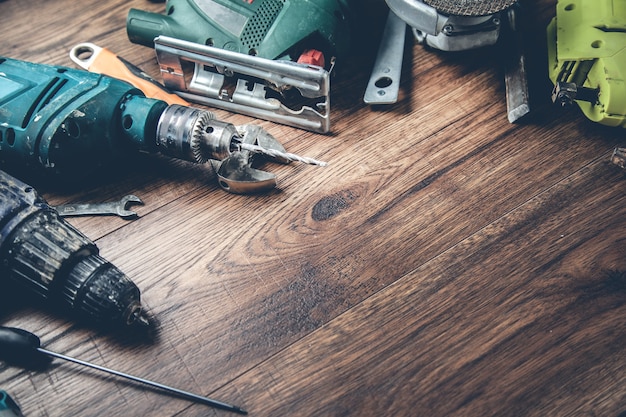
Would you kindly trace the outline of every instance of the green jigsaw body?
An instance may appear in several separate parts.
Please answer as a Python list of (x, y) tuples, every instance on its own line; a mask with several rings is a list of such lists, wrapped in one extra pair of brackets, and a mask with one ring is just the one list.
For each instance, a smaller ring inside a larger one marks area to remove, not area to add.
[(127, 30), (129, 39), (133, 42), (152, 47), (154, 38), (160, 35), (269, 59), (284, 59), (296, 61), (301, 53), (308, 49), (315, 49), (323, 52), (326, 57), (335, 57), (346, 53), (349, 47), (351, 37), (349, 0), (168, 0), (166, 4), (166, 14), (157, 14), (131, 8), (127, 18)]

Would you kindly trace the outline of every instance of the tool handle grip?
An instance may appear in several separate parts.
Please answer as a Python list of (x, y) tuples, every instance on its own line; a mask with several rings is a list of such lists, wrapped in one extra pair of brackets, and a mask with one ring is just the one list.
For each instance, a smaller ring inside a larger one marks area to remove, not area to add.
[[(70, 56), (73, 61), (88, 71), (110, 76), (127, 82), (139, 89), (148, 97), (162, 100), (166, 102), (170, 105), (177, 104), (185, 106), (189, 106), (188, 102), (177, 95), (168, 91), (159, 83), (139, 68), (108, 50), (89, 43), (84, 43), (75, 46), (70, 52)], [(92, 54), (87, 58), (80, 58), (84, 54)]]
[(14, 363), (24, 365), (28, 365), (41, 360), (42, 355), (38, 350), (41, 344), (39, 338), (34, 334), (22, 329), (1, 326), (0, 329), (0, 360), (10, 363)]
[(4, 352), (7, 350), (30, 350), (40, 348), (40, 339), (34, 334), (25, 330), (11, 327), (0, 326), (0, 352)]

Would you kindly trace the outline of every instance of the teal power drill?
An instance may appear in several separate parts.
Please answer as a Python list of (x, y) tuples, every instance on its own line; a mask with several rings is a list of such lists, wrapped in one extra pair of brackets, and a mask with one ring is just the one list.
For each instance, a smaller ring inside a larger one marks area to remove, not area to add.
[(219, 184), (225, 190), (237, 193), (262, 191), (274, 187), (276, 183), (274, 175), (252, 167), (259, 155), (284, 164), (296, 160), (307, 163), (318, 162), (286, 153), (280, 144), (267, 132), (255, 125), (236, 126), (216, 119), (210, 112), (197, 108), (174, 104), (169, 105), (164, 101), (145, 97), (140, 90), (125, 82), (108, 76), (63, 67), (32, 63), (0, 57), (0, 164), (9, 172), (14, 173), (23, 170), (57, 174), (63, 178), (81, 177), (87, 175), (99, 166), (108, 165), (139, 152), (158, 153), (171, 157), (197, 163), (216, 161)]

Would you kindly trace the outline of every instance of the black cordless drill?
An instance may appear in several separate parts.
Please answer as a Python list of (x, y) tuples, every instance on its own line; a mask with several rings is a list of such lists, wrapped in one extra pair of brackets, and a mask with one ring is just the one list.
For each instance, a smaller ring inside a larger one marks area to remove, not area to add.
[(83, 321), (108, 327), (123, 327), (141, 325), (149, 326), (149, 321), (142, 310), (139, 289), (122, 271), (100, 256), (97, 246), (84, 235), (66, 221), (30, 186), (0, 170), (0, 285), (5, 279), (29, 290), (50, 303), (58, 305)]

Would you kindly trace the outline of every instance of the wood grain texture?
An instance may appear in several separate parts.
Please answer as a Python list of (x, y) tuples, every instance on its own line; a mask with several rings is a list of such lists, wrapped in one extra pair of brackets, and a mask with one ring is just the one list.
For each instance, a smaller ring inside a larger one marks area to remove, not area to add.
[[(352, 56), (338, 67), (332, 86), (333, 132), (325, 136), (217, 110), (218, 117), (237, 124), (253, 122), (263, 126), (291, 151), (330, 162), (328, 167), (266, 165), (279, 179), (278, 189), (262, 195), (235, 196), (218, 189), (211, 169), (140, 154), (130, 165), (106, 170), (88, 187), (69, 189), (42, 183), (42, 193), (51, 203), (111, 200), (132, 192), (144, 200), (139, 219), (131, 222), (113, 218), (72, 218), (71, 223), (97, 242), (103, 256), (127, 273), (141, 289), (143, 302), (158, 324), (158, 338), (143, 343), (80, 326), (26, 302), (8, 299), (0, 309), (1, 324), (26, 328), (39, 334), (47, 348), (245, 407), (252, 416), (504, 416), (617, 416), (626, 411), (625, 303), (626, 299), (626, 175), (607, 162), (612, 148), (625, 142), (624, 132), (590, 123), (575, 109), (559, 112), (550, 106), (545, 61), (545, 26), (553, 14), (555, 1), (535, 1), (528, 40), (534, 113), (520, 125), (507, 123), (502, 69), (495, 49), (456, 54), (437, 53), (411, 44), (403, 70), (401, 100), (389, 108), (368, 107), (361, 102), (387, 10), (382, 0), (363, 1), (364, 20)], [(0, 23), (6, 32), (0, 55), (52, 64), (71, 65), (66, 55), (73, 44), (89, 41), (111, 49), (158, 78), (158, 68), (152, 51), (127, 41), (124, 21), (129, 7), (161, 12), (164, 4), (140, 0), (97, 2), (0, 1)], [(46, 374), (0, 365), (0, 386), (18, 400), (27, 416), (202, 416), (226, 414), (58, 362)]]

